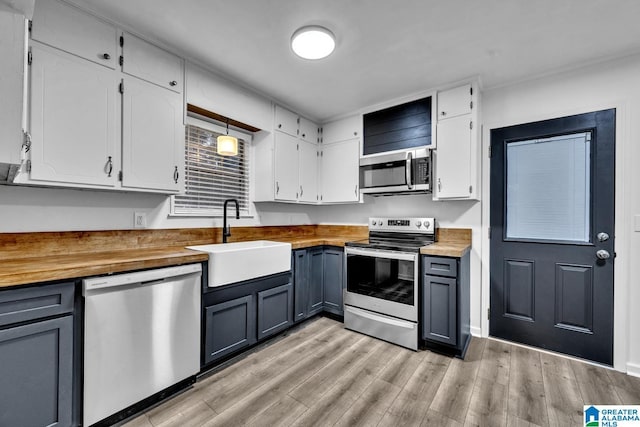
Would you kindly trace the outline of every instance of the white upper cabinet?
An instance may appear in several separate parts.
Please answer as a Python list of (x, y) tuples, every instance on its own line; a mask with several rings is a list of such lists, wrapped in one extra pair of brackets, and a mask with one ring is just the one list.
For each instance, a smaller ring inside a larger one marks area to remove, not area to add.
[(0, 8), (0, 58), (2, 58), (2, 76), (0, 76), (0, 92), (1, 96), (0, 107), (0, 163), (4, 163), (18, 165), (21, 160), (21, 149), (23, 142), (23, 117), (24, 99), (23, 95), (25, 59), (25, 43), (26, 23), (25, 18), (21, 14), (5, 11)]
[(62, 2), (50, 0), (38, 1), (35, 9), (31, 35), (32, 39), (113, 69), (118, 66), (118, 36), (116, 28), (89, 15), (74, 7)]
[(438, 93), (438, 101), (437, 117), (438, 121), (444, 120), (466, 114), (471, 114), (473, 105), (473, 90), (471, 84), (466, 84), (461, 86), (443, 91)]
[(323, 144), (321, 148), (322, 154), (320, 164), (321, 199), (322, 203), (352, 203), (360, 201), (359, 186), (359, 163), (360, 141), (358, 138), (348, 140), (330, 144)]
[(318, 125), (288, 110), (276, 105), (274, 109), (274, 121), (272, 134), (267, 137), (258, 137), (255, 141), (255, 156), (261, 160), (256, 166), (256, 182), (255, 197), (256, 201), (276, 201), (302, 203), (318, 203), (319, 198), (318, 189)]
[(131, 35), (117, 31), (114, 27), (63, 2), (48, 0), (38, 2), (35, 13), (30, 44), (32, 62), (31, 67), (30, 108), (32, 146), (29, 154), (31, 166), (29, 176), (18, 181), (30, 184), (92, 188), (110, 188), (174, 194), (183, 190), (184, 156), (184, 67), (182, 59)]
[(299, 121), (299, 132), (298, 136), (302, 139), (306, 141), (314, 144), (319, 142), (318, 139), (319, 128), (317, 124), (300, 116)]
[(433, 153), (434, 170), (432, 188), (433, 200), (466, 200), (479, 198), (479, 154), (480, 150), (479, 135), (479, 96), (476, 83), (462, 85), (455, 88), (439, 92), (437, 96), (438, 107), (437, 136), (437, 148)]
[(181, 94), (160, 88), (137, 79), (125, 76), (124, 81), (123, 106), (122, 175), (122, 187), (156, 190), (167, 192), (181, 192), (184, 188), (184, 141), (185, 133), (182, 119), (183, 113), (183, 100)]
[(335, 121), (323, 125), (321, 129), (321, 142), (326, 144), (357, 138), (361, 138), (362, 132), (362, 115), (354, 115)]
[(278, 201), (283, 201), (296, 202), (298, 198), (299, 169), (298, 148), (298, 139), (291, 135), (285, 133), (275, 132), (274, 139), (275, 144), (274, 151), (274, 199)]
[(318, 148), (317, 144), (304, 141), (299, 141), (298, 145), (299, 149), (298, 159), (299, 157), (299, 194), (298, 201), (306, 203), (316, 203), (319, 201), (318, 190)]
[(298, 136), (298, 122), (299, 116), (295, 113), (294, 113), (277, 105), (275, 107), (275, 114), (274, 129), (281, 132), (294, 136)]
[(322, 203), (352, 203), (360, 201), (359, 186), (359, 160), (361, 149), (362, 115), (355, 115), (324, 124), (321, 129), (321, 143), (320, 171), (319, 175), (321, 200)]
[(472, 136), (469, 128), (471, 123), (469, 115), (462, 115), (439, 123), (437, 128), (438, 142), (438, 147), (434, 157), (436, 164), (436, 177), (433, 192), (439, 199), (452, 198), (468, 198), (472, 192), (470, 176), (471, 162), (471, 152)]
[(32, 47), (31, 84), (31, 133), (32, 139), (30, 180), (48, 181), (60, 183), (81, 184), (88, 186), (112, 187), (116, 185), (119, 168), (118, 96), (116, 75), (111, 70), (62, 51), (34, 43)]
[(176, 193), (183, 190), (184, 152), (184, 107), (182, 93), (184, 79), (182, 59), (127, 33), (123, 33), (123, 100), (122, 187), (154, 190), (163, 192)]
[(138, 77), (142, 79), (167, 89), (180, 93), (182, 93), (184, 79), (183, 75), (184, 65), (182, 59), (163, 50), (149, 43), (127, 33), (123, 33), (122, 45), (123, 59), (122, 71), (127, 74)]

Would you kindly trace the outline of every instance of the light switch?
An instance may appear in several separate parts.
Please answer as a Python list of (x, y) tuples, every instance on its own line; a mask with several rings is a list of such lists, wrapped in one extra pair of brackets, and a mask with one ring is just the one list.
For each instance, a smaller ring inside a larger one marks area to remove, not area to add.
[(634, 229), (636, 232), (640, 232), (640, 214), (639, 216), (638, 214), (634, 216)]

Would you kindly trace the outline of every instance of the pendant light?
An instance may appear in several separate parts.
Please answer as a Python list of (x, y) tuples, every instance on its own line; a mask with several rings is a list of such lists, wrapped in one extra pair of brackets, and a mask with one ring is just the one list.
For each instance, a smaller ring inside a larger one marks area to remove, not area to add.
[(217, 153), (224, 156), (236, 156), (238, 153), (238, 139), (230, 135), (229, 134), (229, 120), (227, 117), (226, 124), (226, 135), (219, 135), (217, 138)]

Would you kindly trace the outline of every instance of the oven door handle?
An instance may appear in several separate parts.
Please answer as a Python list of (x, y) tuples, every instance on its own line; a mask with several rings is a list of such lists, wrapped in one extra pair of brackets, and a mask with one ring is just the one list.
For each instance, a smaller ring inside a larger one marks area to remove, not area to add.
[(413, 189), (412, 158), (412, 151), (411, 153), (410, 151), (406, 153), (406, 170), (405, 168), (406, 181), (408, 189), (411, 190)]
[(358, 255), (379, 258), (393, 259), (411, 261), (417, 261), (418, 255), (417, 253), (412, 253), (396, 251), (391, 251), (375, 249), (366, 249), (351, 247), (345, 247), (345, 255)]
[(362, 310), (348, 306), (345, 306), (345, 310), (357, 316), (365, 318), (379, 322), (384, 323), (391, 325), (408, 329), (414, 329), (416, 325), (410, 322), (392, 319), (385, 316), (381, 316)]

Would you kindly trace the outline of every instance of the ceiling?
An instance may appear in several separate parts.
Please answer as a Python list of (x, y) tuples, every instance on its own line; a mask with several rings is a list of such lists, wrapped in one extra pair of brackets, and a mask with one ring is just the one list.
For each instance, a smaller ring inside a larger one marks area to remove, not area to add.
[[(572, 67), (640, 52), (640, 3), (636, 0), (452, 0), (215, 0), (71, 0), (102, 16), (135, 29), (138, 34), (160, 42), (170, 48), (245, 86), (253, 89), (319, 122), (392, 99), (431, 89), (477, 75), (485, 89)], [(337, 47), (333, 54), (324, 60), (310, 61), (297, 58), (288, 46), (291, 36), (298, 27), (312, 24), (324, 25), (336, 35)]]

